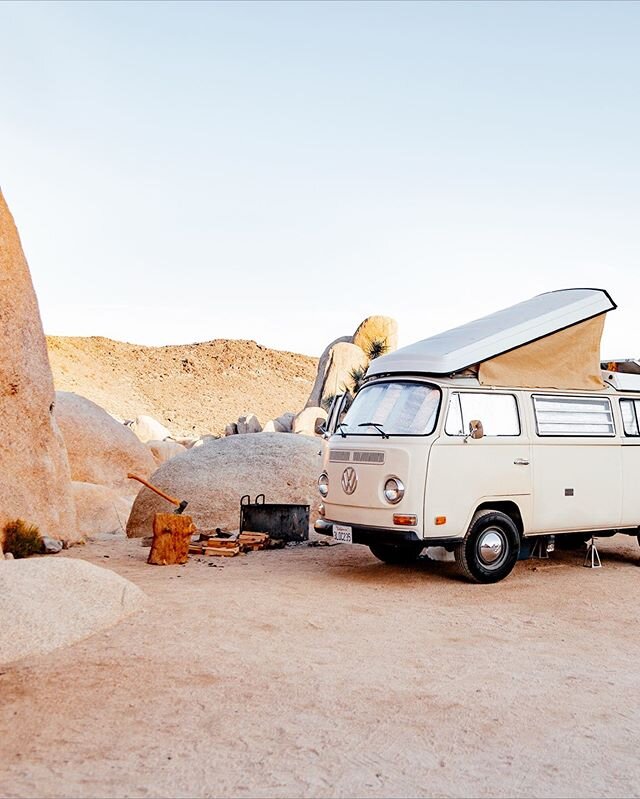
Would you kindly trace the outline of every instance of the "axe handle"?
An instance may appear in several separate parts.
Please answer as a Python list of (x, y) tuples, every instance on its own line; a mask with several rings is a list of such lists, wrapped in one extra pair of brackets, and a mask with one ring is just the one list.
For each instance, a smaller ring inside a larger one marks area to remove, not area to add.
[(177, 506), (181, 505), (181, 500), (175, 498), (165, 493), (161, 490), (151, 484), (144, 479), (129, 472), (126, 476), (130, 479), (136, 480), (144, 485), (166, 500)]

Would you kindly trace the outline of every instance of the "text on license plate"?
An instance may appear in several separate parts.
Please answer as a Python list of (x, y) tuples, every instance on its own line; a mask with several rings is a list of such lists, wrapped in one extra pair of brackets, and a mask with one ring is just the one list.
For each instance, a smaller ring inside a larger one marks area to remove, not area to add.
[(333, 524), (333, 538), (337, 541), (345, 543), (353, 543), (352, 534), (352, 527), (347, 525)]

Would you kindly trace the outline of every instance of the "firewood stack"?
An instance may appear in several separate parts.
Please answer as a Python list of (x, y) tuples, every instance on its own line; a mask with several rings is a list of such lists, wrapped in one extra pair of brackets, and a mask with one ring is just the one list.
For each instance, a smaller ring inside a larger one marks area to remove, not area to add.
[(200, 535), (201, 540), (190, 544), (189, 549), (189, 554), (225, 557), (232, 557), (244, 552), (254, 551), (269, 548), (272, 544), (272, 539), (265, 533), (243, 532), (238, 535), (224, 536), (217, 534), (209, 536)]

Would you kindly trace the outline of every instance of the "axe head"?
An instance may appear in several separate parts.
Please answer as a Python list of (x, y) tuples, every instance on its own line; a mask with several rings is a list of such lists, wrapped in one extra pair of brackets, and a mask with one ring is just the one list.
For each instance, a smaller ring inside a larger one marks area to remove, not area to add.
[(179, 505), (174, 511), (174, 513), (179, 515), (183, 513), (188, 504), (188, 501), (184, 500), (182, 501), (181, 501)]

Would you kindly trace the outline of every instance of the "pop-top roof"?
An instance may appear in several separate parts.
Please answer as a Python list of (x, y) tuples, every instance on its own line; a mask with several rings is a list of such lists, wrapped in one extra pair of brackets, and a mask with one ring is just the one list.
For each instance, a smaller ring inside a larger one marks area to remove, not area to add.
[(405, 347), (373, 360), (368, 369), (367, 376), (389, 373), (424, 373), (436, 375), (451, 374), (552, 334), (616, 308), (616, 304), (604, 289), (567, 289), (542, 294), (510, 307)]

